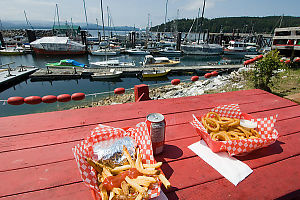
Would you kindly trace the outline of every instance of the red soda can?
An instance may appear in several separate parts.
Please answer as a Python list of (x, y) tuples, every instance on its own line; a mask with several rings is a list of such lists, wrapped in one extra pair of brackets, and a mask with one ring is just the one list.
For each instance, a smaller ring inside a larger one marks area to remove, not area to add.
[(166, 124), (165, 119), (163, 115), (159, 113), (152, 113), (148, 115), (147, 114), (146, 121), (147, 127), (151, 137), (152, 144), (154, 155), (162, 153), (164, 144), (165, 142), (165, 130)]

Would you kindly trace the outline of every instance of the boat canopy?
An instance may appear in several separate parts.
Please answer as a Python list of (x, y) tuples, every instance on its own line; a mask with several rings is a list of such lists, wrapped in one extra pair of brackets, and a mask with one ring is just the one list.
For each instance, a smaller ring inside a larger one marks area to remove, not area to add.
[(69, 38), (67, 37), (57, 37), (53, 36), (55, 37), (44, 37), (36, 40), (30, 43), (31, 45), (40, 44), (50, 43), (54, 43), (58, 44), (58, 43), (62, 44), (66, 44), (67, 43)]
[(71, 65), (82, 67), (85, 67), (85, 65), (78, 62), (74, 60), (70, 59), (64, 59), (66, 60), (61, 60), (60, 63), (62, 64), (63, 63), (67, 63)]

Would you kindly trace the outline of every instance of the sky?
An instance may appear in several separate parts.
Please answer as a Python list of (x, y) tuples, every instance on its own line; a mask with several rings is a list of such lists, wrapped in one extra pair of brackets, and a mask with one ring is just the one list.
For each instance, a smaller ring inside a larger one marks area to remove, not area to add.
[[(63, 22), (72, 20), (76, 25), (76, 22), (85, 22), (85, 17), (84, 13), (83, 0), (0, 0), (1, 13), (0, 18), (3, 21), (25, 21), (24, 13), (24, 9), (30, 22), (39, 21), (44, 21), (53, 22), (55, 14), (55, 5), (58, 4), (60, 21)], [(279, 15), (300, 16), (300, 0), (206, 0), (206, 4), (204, 17), (209, 18), (213, 18), (235, 16), (270, 16)], [(107, 26), (107, 5), (111, 14), (114, 26), (133, 26), (143, 28), (147, 26), (149, 17), (150, 25), (154, 26), (165, 22), (166, 4), (167, 0), (103, 0), (104, 14), (105, 22)], [(197, 16), (198, 8), (202, 9), (203, 4), (203, 0), (168, 0), (167, 17), (167, 21), (179, 18), (193, 18)], [(85, 0), (88, 22), (90, 24), (96, 24), (96, 18), (101, 22), (101, 17), (100, 0)]]

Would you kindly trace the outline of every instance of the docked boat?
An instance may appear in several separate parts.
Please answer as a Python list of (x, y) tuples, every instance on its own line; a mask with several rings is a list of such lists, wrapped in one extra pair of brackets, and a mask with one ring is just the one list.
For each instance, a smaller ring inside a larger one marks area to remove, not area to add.
[(230, 41), (229, 42), (229, 46), (225, 48), (224, 49), (224, 54), (229, 55), (237, 55), (242, 56), (249, 55), (258, 54), (258, 51), (256, 46), (254, 45), (256, 44), (250, 44), (238, 41), (232, 41), (234, 40)]
[(166, 76), (171, 70), (169, 69), (161, 69), (159, 70), (155, 69), (153, 70), (143, 70), (141, 74), (142, 76), (142, 78), (154, 78)]
[(219, 55), (223, 53), (223, 49), (221, 45), (217, 44), (208, 44), (204, 43), (196, 44), (198, 43), (194, 43), (192, 44), (182, 45), (181, 48), (184, 54), (191, 55), (197, 55), (208, 56)]
[(90, 65), (96, 67), (136, 67), (135, 62), (121, 62), (117, 59), (112, 59), (110, 60), (94, 62), (91, 62)]
[(105, 71), (101, 72), (93, 73), (91, 76), (93, 80), (103, 80), (112, 79), (119, 78), (122, 74), (123, 72), (122, 71), (118, 71), (115, 69), (110, 69), (109, 71)]
[(119, 50), (109, 49), (99, 49), (91, 51), (92, 56), (93, 55), (102, 56), (115, 56), (119, 54), (120, 52)]
[(289, 57), (293, 57), (300, 56), (300, 27), (289, 27), (285, 28), (276, 28), (274, 32), (273, 40), (271, 49), (278, 49), (280, 52), (280, 54)]
[(77, 55), (84, 54), (86, 53), (85, 49), (85, 45), (83, 45), (77, 42), (75, 42), (71, 40), (67, 37), (58, 37), (54, 36), (52, 37), (44, 37), (30, 43), (31, 46), (36, 54), (55, 55)]
[(14, 48), (4, 49), (0, 50), (0, 55), (23, 55), (24, 53), (24, 49), (21, 47), (16, 47), (18, 48)]
[(180, 61), (178, 60), (170, 60), (169, 58), (165, 57), (154, 57), (151, 55), (146, 55), (144, 61), (142, 63), (143, 66), (146, 67), (162, 67), (167, 66), (169, 67), (174, 66), (180, 63)]
[(160, 55), (169, 56), (181, 56), (181, 53), (183, 52), (174, 49), (174, 47), (165, 47), (164, 49), (160, 50), (159, 49), (159, 53)]
[(150, 53), (150, 52), (143, 49), (142, 48), (142, 47), (137, 46), (136, 48), (127, 50), (128, 51), (125, 51), (131, 55), (149, 55)]
[(87, 65), (83, 64), (71, 59), (63, 59), (65, 60), (60, 60), (60, 62), (52, 63), (48, 63), (47, 62), (46, 67), (57, 68), (65, 69), (68, 68), (74, 68), (72, 67), (79, 68), (85, 68), (86, 66)]

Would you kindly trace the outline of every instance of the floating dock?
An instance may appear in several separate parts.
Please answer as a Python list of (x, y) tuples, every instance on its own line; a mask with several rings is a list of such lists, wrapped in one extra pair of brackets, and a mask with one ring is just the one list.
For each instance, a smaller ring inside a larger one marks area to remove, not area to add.
[(20, 67), (12, 68), (0, 68), (0, 90), (7, 88), (18, 83), (23, 80), (27, 79), (29, 76), (31, 74), (38, 70), (38, 68), (26, 66), (18, 66)]
[[(32, 81), (55, 80), (76, 79), (85, 78), (89, 78), (93, 73), (97, 73), (105, 71), (109, 71), (112, 67), (101, 67), (97, 68), (92, 68), (76, 69), (70, 68), (72, 69), (56, 69), (52, 68), (46, 69), (47, 68), (40, 69), (34, 73), (30, 75)], [(172, 73), (185, 73), (203, 71), (203, 72), (207, 71), (211, 71), (218, 70), (216, 71), (228, 70), (232, 70), (237, 69), (243, 67), (243, 65), (210, 65), (208, 66), (183, 66), (161, 67), (139, 67), (141, 66), (133, 67), (115, 67), (113, 68), (119, 71), (123, 71), (123, 77), (136, 77), (136, 74), (140, 74), (143, 70), (164, 69), (170, 69)]]

